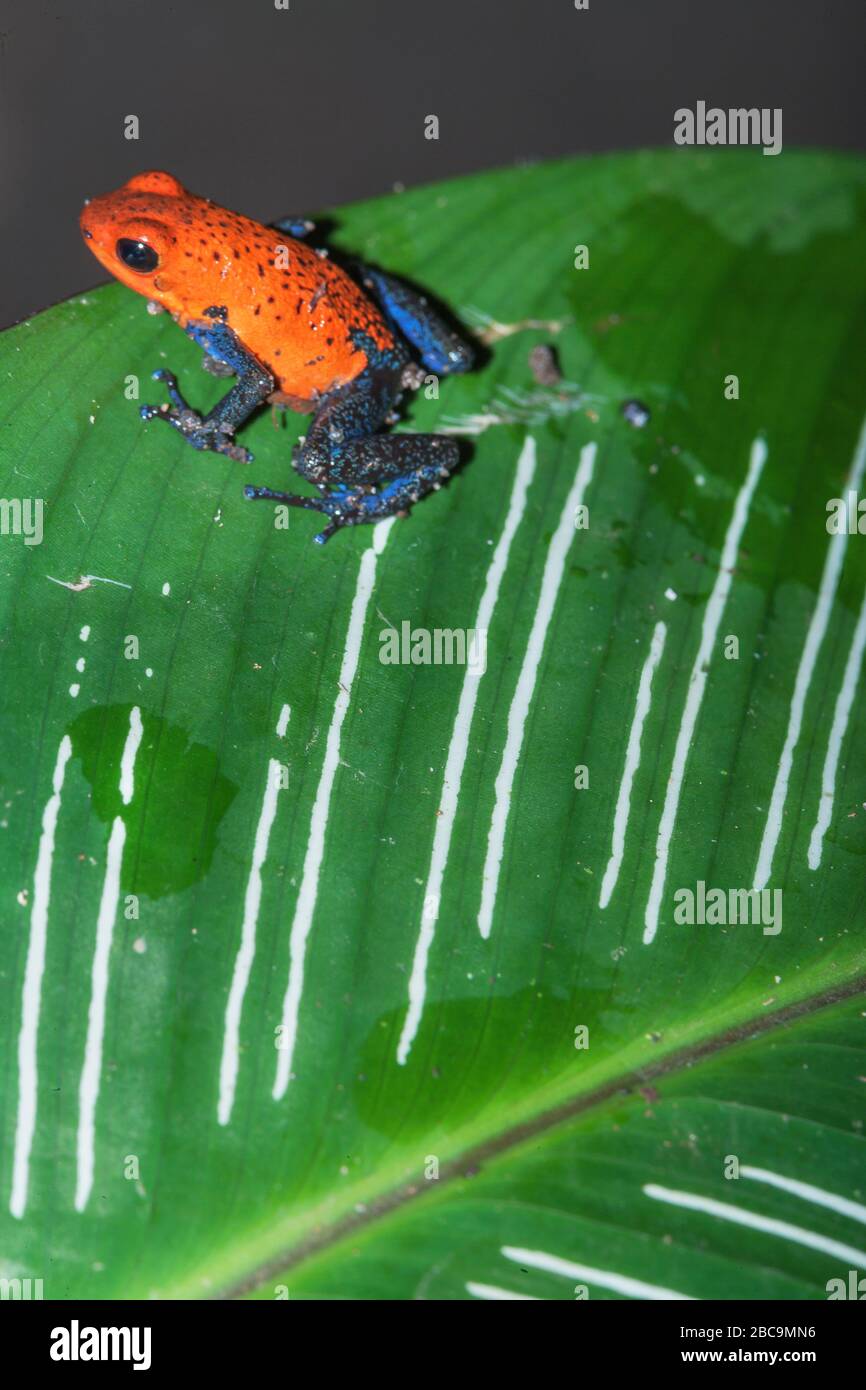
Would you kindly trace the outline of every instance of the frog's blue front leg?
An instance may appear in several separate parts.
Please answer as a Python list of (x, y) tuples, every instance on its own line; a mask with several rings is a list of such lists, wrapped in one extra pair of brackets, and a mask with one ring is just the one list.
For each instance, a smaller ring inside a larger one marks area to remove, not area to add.
[(454, 440), (442, 436), (409, 433), (388, 436), (375, 433), (388, 421), (400, 395), (406, 356), (402, 349), (379, 352), (368, 339), (362, 342), (369, 364), (353, 383), (330, 392), (321, 403), (293, 466), (322, 492), (322, 497), (303, 497), (262, 487), (245, 487), (247, 498), (270, 500), (321, 512), (330, 517), (330, 524), (314, 538), (321, 545), (341, 526), (373, 523), (390, 516), (407, 514), (412, 504), (439, 487), (459, 463), (459, 450)]
[(430, 304), (426, 297), (399, 280), (378, 270), (365, 266), (358, 267), (363, 285), (376, 299), (391, 322), (420, 355), (423, 362), (432, 373), (447, 374), (469, 371), (474, 362), (474, 354), (470, 346), (453, 330)]
[(251, 462), (254, 455), (234, 442), (234, 433), (274, 389), (274, 379), (261, 363), (245, 349), (226, 322), (226, 310), (219, 305), (204, 310), (207, 321), (189, 321), (185, 331), (209, 356), (239, 378), (231, 389), (205, 417), (190, 408), (180, 393), (174, 375), (165, 369), (156, 369), (152, 378), (165, 382), (172, 407), (142, 405), (139, 412), (144, 420), (163, 419), (174, 427), (197, 449), (213, 451), (242, 462)]

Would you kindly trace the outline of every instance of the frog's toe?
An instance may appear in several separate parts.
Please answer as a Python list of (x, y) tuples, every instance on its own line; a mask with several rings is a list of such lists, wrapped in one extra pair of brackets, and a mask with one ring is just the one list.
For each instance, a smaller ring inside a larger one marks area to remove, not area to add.
[[(197, 423), (182, 419), (175, 425), (189, 442), (197, 449), (215, 452), (236, 462), (249, 463), (254, 459), (253, 453), (241, 445), (236, 444), (232, 433), (213, 424), (201, 421), (199, 417), (195, 417)], [(187, 416), (194, 416), (194, 412), (188, 412)]]
[(266, 486), (245, 485), (244, 490), (245, 497), (250, 500), (269, 500), (308, 509), (320, 511), (329, 511), (334, 504), (333, 499), (308, 497), (272, 489)]
[[(201, 417), (187, 406), (170, 406), (165, 403), (159, 406), (149, 405), (142, 405), (139, 411), (141, 418), (145, 420), (158, 419), (164, 420), (188, 438), (191, 442), (196, 443), (195, 435), (201, 429), (202, 423)], [(199, 443), (196, 447), (204, 447)]]
[(189, 412), (190, 408), (180, 392), (175, 375), (170, 371), (164, 368), (157, 368), (152, 373), (152, 380), (164, 382), (171, 402), (179, 410)]
[(356, 508), (357, 499), (350, 497), (344, 490), (338, 490), (321, 497), (310, 497), (275, 490), (268, 487), (247, 485), (244, 489), (245, 498), (252, 500), (268, 500), (305, 509), (317, 511), (330, 517), (328, 525), (313, 538), (315, 543), (322, 545), (342, 526), (354, 524), (359, 517)]
[(228, 443), (227, 446), (218, 450), (225, 456), (231, 458), (232, 460), (246, 464), (253, 462), (255, 457), (254, 453), (243, 446), (232, 443)]
[[(233, 433), (214, 422), (203, 420), (200, 414), (189, 407), (177, 395), (180, 404), (156, 406), (144, 405), (140, 407), (141, 418), (147, 421), (154, 419), (163, 420), (179, 432), (190, 445), (198, 450), (216, 452), (237, 462), (248, 463), (253, 462), (254, 455), (244, 447), (235, 443)], [(173, 386), (173, 379), (170, 373), (165, 373), (159, 378), (165, 381), (172, 399), (177, 394)]]

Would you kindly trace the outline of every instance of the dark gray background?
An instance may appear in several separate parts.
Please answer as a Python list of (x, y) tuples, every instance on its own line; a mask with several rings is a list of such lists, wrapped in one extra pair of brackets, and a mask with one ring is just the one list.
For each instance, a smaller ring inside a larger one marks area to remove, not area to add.
[[(80, 240), (76, 220), (83, 197), (112, 189), (140, 170), (166, 167), (196, 192), (261, 219), (308, 210), (477, 169), (571, 153), (671, 145), (674, 109), (704, 99), (711, 105), (783, 107), (785, 144), (862, 149), (866, 140), (864, 0), (590, 0), (590, 10), (578, 12), (570, 0), (292, 0), (286, 13), (269, 0), (0, 0), (0, 326), (106, 278)], [(141, 120), (139, 142), (123, 139), (123, 117), (134, 112)], [(422, 123), (429, 112), (440, 117), (440, 141), (425, 141)]]

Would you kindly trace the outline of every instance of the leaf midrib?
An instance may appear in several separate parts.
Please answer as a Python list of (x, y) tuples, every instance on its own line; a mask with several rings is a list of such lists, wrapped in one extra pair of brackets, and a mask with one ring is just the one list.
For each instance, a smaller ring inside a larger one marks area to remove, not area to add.
[[(350, 1209), (328, 1225), (317, 1221), (317, 1210), (309, 1209), (301, 1218), (312, 1232), (259, 1263), (249, 1274), (230, 1282), (209, 1297), (220, 1299), (237, 1299), (253, 1293), (265, 1283), (377, 1223), (413, 1202), (434, 1194), (440, 1197), (449, 1186), (475, 1173), (484, 1164), (517, 1150), (526, 1143), (552, 1132), (576, 1118), (657, 1079), (674, 1076), (684, 1070), (845, 1001), (866, 994), (866, 973), (788, 1004), (775, 1011), (752, 1016), (717, 1033), (668, 1052), (615, 1075), (593, 1089), (572, 1096), (467, 1147), (456, 1156), (441, 1163), (437, 1184), (402, 1181), (371, 1199), (363, 1194), (363, 1211), (354, 1210), (360, 1194), (356, 1191), (342, 1194)], [(182, 1298), (198, 1297), (205, 1270), (191, 1272), (181, 1285), (167, 1291), (163, 1297)]]

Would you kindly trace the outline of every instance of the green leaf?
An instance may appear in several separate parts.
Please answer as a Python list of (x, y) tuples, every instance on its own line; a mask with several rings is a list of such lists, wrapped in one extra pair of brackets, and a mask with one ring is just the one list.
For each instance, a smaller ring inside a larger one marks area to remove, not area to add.
[[(345, 1298), (629, 1297), (826, 1298), (828, 1280), (865, 1274), (863, 965), (866, 739), (860, 694), (866, 559), (859, 533), (829, 534), (827, 503), (862, 488), (866, 164), (840, 155), (636, 154), (495, 172), (341, 211), (335, 243), (425, 285), (488, 339), (489, 361), (408, 404), (402, 428), (455, 428), (472, 441), (472, 461), (408, 520), (311, 545), (316, 518), (293, 513), (288, 531), (242, 497), (243, 482), (286, 483), (301, 418), (261, 415), (241, 436), (257, 457), (249, 468), (194, 451), (158, 421), (142, 425), (128, 378), (158, 402), (150, 370), (169, 364), (198, 408), (221, 395), (185, 336), (118, 284), (84, 294), (0, 336), (3, 497), (0, 729), (1, 1276), (43, 1279), (46, 1298), (239, 1295)], [(382, 662), (383, 631), (487, 628), (486, 667)], [(765, 885), (760, 921), (685, 924), (683, 890), (748, 890)], [(24, 498), (45, 500), (43, 543), (14, 532)], [(553, 343), (564, 380), (539, 385), (527, 354)], [(622, 415), (627, 400), (650, 410), (642, 429)]]

